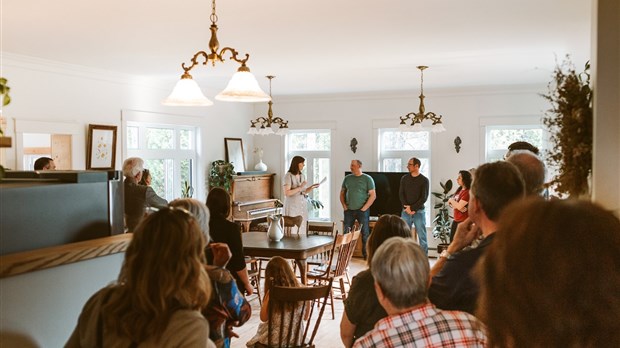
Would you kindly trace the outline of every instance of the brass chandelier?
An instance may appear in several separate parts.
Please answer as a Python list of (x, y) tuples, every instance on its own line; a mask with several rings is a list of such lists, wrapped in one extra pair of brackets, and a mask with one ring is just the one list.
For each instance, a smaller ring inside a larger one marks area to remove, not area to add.
[[(431, 132), (442, 132), (446, 130), (443, 125), (441, 120), (442, 116), (441, 115), (437, 115), (433, 112), (425, 112), (423, 88), (423, 71), (429, 67), (427, 66), (416, 66), (421, 72), (421, 93), (419, 97), (420, 101), (418, 113), (412, 112), (400, 117), (400, 122), (399, 129), (406, 131), (423, 131), (423, 128), (421, 124), (424, 120), (428, 120), (432, 121), (432, 125)], [(411, 120), (411, 124), (407, 124), (407, 120)]]
[(211, 23), (210, 29), (211, 33), (211, 37), (209, 41), (209, 53), (202, 51), (197, 52), (193, 57), (189, 66), (184, 63), (181, 64), (184, 72), (171, 93), (162, 103), (163, 105), (184, 106), (208, 106), (214, 103), (205, 96), (198, 85), (189, 73), (196, 65), (200, 64), (199, 59), (205, 59), (201, 64), (206, 65), (210, 62), (214, 67), (217, 61), (222, 62), (225, 60), (223, 56), (227, 51), (230, 55), (230, 58), (241, 65), (232, 77), (225, 90), (220, 93), (215, 97), (217, 100), (241, 102), (261, 102), (270, 100), (270, 97), (260, 88), (256, 79), (247, 66), (246, 63), (250, 55), (246, 53), (243, 59), (239, 58), (239, 52), (233, 48), (225, 47), (219, 50), (219, 42), (217, 38), (217, 20), (215, 0), (212, 0), (212, 12), (210, 17)]
[[(275, 134), (280, 136), (285, 135), (288, 131), (288, 122), (280, 117), (275, 117), (274, 119), (272, 108), (273, 102), (271, 96), (271, 89), (272, 79), (276, 77), (270, 75), (265, 77), (269, 79), (269, 95), (271, 99), (269, 100), (268, 105), (269, 105), (268, 110), (267, 117), (262, 116), (250, 121), (251, 125), (247, 133), (253, 135), (268, 135)], [(275, 133), (272, 126), (277, 126), (278, 128)]]

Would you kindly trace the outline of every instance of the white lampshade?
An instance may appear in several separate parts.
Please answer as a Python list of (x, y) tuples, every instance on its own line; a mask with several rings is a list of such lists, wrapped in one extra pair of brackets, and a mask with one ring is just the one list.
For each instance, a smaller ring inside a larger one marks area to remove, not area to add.
[(247, 134), (252, 135), (254, 135), (259, 134), (258, 129), (255, 127), (250, 127), (247, 133)]
[(225, 90), (218, 94), (215, 98), (222, 101), (243, 102), (267, 102), (272, 98), (261, 89), (254, 75), (248, 71), (237, 71), (232, 77)]
[(288, 128), (279, 128), (276, 132), (275, 134), (281, 136), (283, 136), (287, 134), (288, 132)]
[(272, 128), (270, 127), (260, 128), (259, 133), (261, 135), (269, 135), (274, 134), (274, 132)]
[(196, 82), (190, 77), (184, 77), (176, 84), (171, 94), (167, 98), (162, 101), (162, 105), (175, 106), (210, 106), (214, 103), (204, 95)]
[(400, 128), (398, 129), (405, 132), (410, 131), (411, 131), (411, 126), (406, 124), (407, 123), (402, 123), (404, 124), (400, 124), (398, 128)]
[(416, 122), (411, 129), (411, 131), (415, 132), (419, 132), (424, 130), (421, 124)]
[(434, 125), (433, 125), (431, 129), (431, 132), (436, 133), (446, 131), (446, 130), (442, 123), (438, 123)]

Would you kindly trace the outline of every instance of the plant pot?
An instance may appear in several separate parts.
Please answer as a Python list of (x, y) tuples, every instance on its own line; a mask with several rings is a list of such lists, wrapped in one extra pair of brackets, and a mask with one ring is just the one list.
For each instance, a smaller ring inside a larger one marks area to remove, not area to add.
[(439, 243), (437, 246), (437, 253), (440, 254), (445, 250), (447, 250), (449, 246), (449, 244), (443, 243)]

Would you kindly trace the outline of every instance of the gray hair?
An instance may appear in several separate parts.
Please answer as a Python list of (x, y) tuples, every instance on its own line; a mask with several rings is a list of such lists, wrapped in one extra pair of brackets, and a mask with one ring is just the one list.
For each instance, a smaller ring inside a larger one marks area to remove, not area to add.
[(182, 208), (188, 211), (193, 215), (197, 222), (200, 228), (203, 232), (207, 243), (210, 241), (209, 226), (210, 214), (208, 209), (206, 205), (202, 202), (195, 199), (189, 198), (179, 198), (181, 199), (176, 199), (169, 203), (170, 207), (178, 208)]
[(402, 309), (426, 302), (428, 291), (430, 268), (426, 255), (419, 245), (412, 239), (408, 239), (400, 237), (392, 237), (384, 242), (377, 250), (371, 262), (371, 272), (386, 298), (397, 308)]
[(539, 195), (543, 188), (545, 177), (545, 166), (542, 160), (532, 152), (527, 150), (512, 150), (510, 156), (505, 160), (515, 165), (521, 174), (524, 180), (526, 192), (526, 195)]
[(127, 177), (135, 177), (138, 173), (143, 171), (144, 163), (143, 159), (142, 159), (138, 157), (130, 157), (125, 160), (122, 167), (123, 175)]

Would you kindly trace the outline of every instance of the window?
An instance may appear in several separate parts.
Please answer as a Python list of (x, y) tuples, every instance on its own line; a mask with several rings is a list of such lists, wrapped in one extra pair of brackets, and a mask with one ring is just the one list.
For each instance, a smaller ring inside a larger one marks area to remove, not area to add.
[(530, 143), (539, 148), (542, 152), (545, 147), (544, 133), (541, 125), (502, 125), (498, 126), (486, 126), (485, 147), (485, 162), (491, 162), (504, 159), (504, 157), (510, 144), (517, 141), (525, 141)]
[(189, 126), (127, 122), (126, 133), (127, 157), (139, 157), (145, 160), (145, 168), (150, 170), (152, 178), (151, 186), (157, 194), (169, 201), (181, 196), (182, 187), (186, 180), (192, 187), (196, 187), (196, 170), (197, 158), (196, 141), (197, 127)]
[[(286, 137), (286, 171), (291, 161), (294, 156), (301, 156), (306, 159), (304, 173), (309, 185), (320, 182), (325, 178), (330, 178), (331, 144), (331, 134), (330, 130), (292, 130)], [(311, 192), (310, 197), (321, 202), (325, 207), (322, 209), (310, 209), (308, 216), (309, 219), (330, 219), (331, 215), (331, 202), (330, 198), (331, 186), (331, 179), (327, 181)]]
[[(421, 163), (420, 172), (431, 181), (430, 170), (430, 132), (426, 131), (416, 132), (404, 132), (394, 128), (379, 128), (379, 139), (378, 143), (379, 151), (379, 163), (378, 170), (386, 172), (408, 172), (407, 165), (409, 159), (413, 157), (420, 159)], [(425, 204), (426, 216), (426, 224), (430, 227), (430, 218), (432, 214), (431, 205), (431, 196), (429, 192), (429, 198)]]

